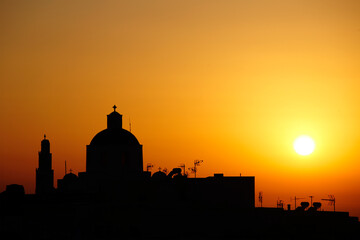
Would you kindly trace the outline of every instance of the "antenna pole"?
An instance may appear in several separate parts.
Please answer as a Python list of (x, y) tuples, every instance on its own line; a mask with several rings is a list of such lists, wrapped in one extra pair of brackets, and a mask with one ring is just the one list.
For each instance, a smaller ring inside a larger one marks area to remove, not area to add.
[(194, 167), (188, 169), (190, 170), (195, 174), (195, 178), (196, 178), (197, 166), (201, 166), (200, 165), (201, 162), (202, 164), (203, 160), (194, 160)]
[(197, 166), (201, 166), (200, 165), (201, 162), (202, 164), (203, 160), (195, 160), (194, 163), (195, 177), (196, 179)]
[(185, 164), (181, 164), (179, 167), (183, 169), (183, 175), (185, 176), (186, 175), (185, 171), (186, 167), (185, 169)]
[(195, 179), (196, 177), (197, 168), (196, 165), (197, 167), (196, 161), (195, 159), (194, 164), (194, 169)]
[(261, 190), (259, 193), (259, 197), (260, 207), (262, 208), (263, 197), (263, 193)]
[(296, 208), (296, 200), (303, 199), (305, 198), (297, 198), (296, 195), (294, 199), (295, 201), (295, 210)]
[(131, 120), (129, 116), (129, 130), (131, 133)]
[(312, 206), (312, 200), (314, 196), (309, 196), (311, 201), (311, 205), (309, 206)]
[(329, 201), (330, 205), (334, 205), (334, 213), (335, 211), (335, 196), (333, 195), (329, 195), (329, 199), (320, 199), (322, 200)]

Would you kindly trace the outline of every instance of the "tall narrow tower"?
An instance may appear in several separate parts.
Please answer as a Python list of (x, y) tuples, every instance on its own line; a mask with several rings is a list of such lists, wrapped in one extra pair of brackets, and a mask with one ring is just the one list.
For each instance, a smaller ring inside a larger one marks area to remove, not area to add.
[(50, 152), (50, 143), (48, 139), (46, 139), (46, 135), (44, 135), (44, 139), (41, 142), (41, 150), (39, 153), (39, 166), (36, 170), (36, 188), (35, 190), (36, 194), (44, 194), (51, 193), (54, 189), (54, 172), (52, 168), (52, 155)]

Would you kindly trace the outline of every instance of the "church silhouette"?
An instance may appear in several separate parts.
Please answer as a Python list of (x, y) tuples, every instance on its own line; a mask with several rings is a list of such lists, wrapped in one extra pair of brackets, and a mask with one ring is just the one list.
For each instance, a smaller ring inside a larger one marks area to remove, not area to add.
[[(58, 180), (58, 188), (55, 190), (53, 186), (53, 171), (51, 168), (51, 157), (49, 140), (45, 136), (41, 143), (41, 150), (39, 153), (39, 168), (36, 169), (36, 194), (42, 195), (53, 194), (55, 192), (66, 194), (85, 194), (120, 195), (130, 195), (148, 199), (150, 202), (154, 198), (158, 199), (158, 196), (153, 196), (152, 192), (142, 191), (136, 192), (131, 188), (135, 187), (141, 190), (145, 184), (155, 192), (159, 192), (160, 187), (163, 195), (168, 196), (172, 193), (172, 198), (166, 202), (179, 201), (179, 197), (183, 202), (203, 200), (203, 204), (215, 205), (228, 204), (232, 204), (242, 208), (254, 208), (255, 204), (254, 181), (254, 177), (225, 177), (221, 174), (216, 174), (212, 177), (202, 178), (188, 178), (181, 168), (175, 168), (168, 174), (159, 170), (153, 174), (148, 171), (143, 171), (143, 159), (142, 146), (134, 135), (122, 127), (122, 115), (116, 111), (116, 106), (114, 105), (114, 111), (107, 115), (107, 128), (97, 133), (86, 147), (86, 172), (80, 172), (77, 177), (74, 173), (67, 173), (64, 178)], [(181, 188), (177, 187), (164, 186), (167, 184), (182, 184)], [(128, 189), (132, 189), (130, 194)]]
[(42, 141), (36, 173), (36, 185), (35, 194), (25, 194), (23, 186), (14, 184), (8, 185), (5, 191), (0, 194), (0, 235), (7, 238), (50, 239), (155, 239), (161, 238), (176, 239), (208, 239), (212, 238), (253, 239), (289, 238), (294, 239), (306, 237), (310, 234), (320, 238), (329, 237), (342, 238), (359, 236), (359, 223), (357, 217), (350, 217), (348, 212), (335, 212), (319, 211), (320, 203), (314, 202), (309, 208), (309, 203), (303, 201), (297, 209), (284, 209), (281, 204), (276, 208), (255, 208), (255, 176), (224, 176), (221, 172), (205, 178), (189, 178), (182, 168), (175, 168), (167, 174), (160, 170), (154, 173), (143, 169), (143, 149), (136, 137), (122, 127), (122, 115), (117, 112), (115, 104), (114, 109), (107, 117), (107, 128), (97, 133), (86, 147), (86, 171), (75, 174), (70, 171), (61, 179), (57, 179), (57, 188), (54, 187), (54, 171), (52, 167), (52, 155), (50, 149), (50, 142), (45, 135)]

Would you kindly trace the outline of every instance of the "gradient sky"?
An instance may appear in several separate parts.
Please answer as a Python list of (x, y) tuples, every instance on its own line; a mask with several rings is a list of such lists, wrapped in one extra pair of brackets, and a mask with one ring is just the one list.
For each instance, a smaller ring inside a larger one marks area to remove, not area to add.
[[(204, 159), (197, 176), (204, 177), (221, 172), (228, 176), (250, 175), (256, 177), (256, 193), (263, 190), (264, 206), (275, 207), (278, 199), (284, 200), (285, 204), (295, 204), (289, 198), (314, 196), (314, 202), (334, 193), (338, 210), (349, 211), (351, 215), (360, 216), (360, 13), (360, 0), (304, 0), (202, 1), (198, 0), (160, 1), (78, 1), (0, 1), (0, 191), (4, 190), (7, 184), (16, 183), (24, 185), (27, 193), (34, 193), (35, 173), (41, 141), (45, 132), (51, 143), (55, 180), (64, 176), (64, 160), (75, 173), (85, 171), (86, 146), (95, 134), (106, 127), (106, 118), (115, 103), (124, 119), (124, 128), (129, 129), (130, 118), (133, 132), (143, 146), (144, 164), (151, 163), (158, 167), (171, 169), (183, 163), (189, 168), (195, 159)], [(297, 155), (292, 148), (293, 139), (302, 134), (312, 135), (316, 143), (315, 152), (308, 156)], [(325, 202), (324, 210), (332, 210)]]

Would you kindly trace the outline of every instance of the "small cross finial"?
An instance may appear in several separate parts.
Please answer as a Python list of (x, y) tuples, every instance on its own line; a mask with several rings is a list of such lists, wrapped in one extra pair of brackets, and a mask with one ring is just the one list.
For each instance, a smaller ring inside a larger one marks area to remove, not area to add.
[(46, 134), (44, 134), (44, 139), (46, 139)]
[(114, 113), (116, 110), (117, 106), (115, 105), (113, 107), (114, 109)]

